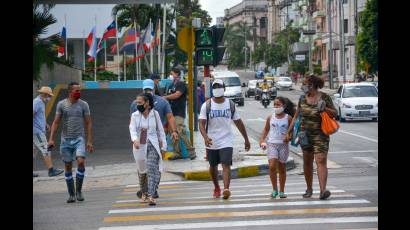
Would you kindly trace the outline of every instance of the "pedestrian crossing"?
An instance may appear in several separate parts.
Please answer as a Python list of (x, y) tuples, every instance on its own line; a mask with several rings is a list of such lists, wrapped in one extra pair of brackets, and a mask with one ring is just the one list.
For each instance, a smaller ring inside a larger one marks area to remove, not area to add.
[[(312, 198), (305, 199), (301, 196), (306, 189), (303, 177), (296, 175), (290, 175), (287, 179), (285, 190), (288, 197), (283, 199), (278, 198), (274, 199), (269, 197), (272, 189), (268, 175), (252, 178), (232, 179), (230, 189), (232, 194), (229, 200), (212, 198), (213, 186), (211, 181), (190, 181), (164, 182), (160, 184), (159, 195), (156, 206), (149, 206), (145, 203), (141, 203), (135, 194), (138, 189), (138, 185), (126, 185), (118, 192), (118, 196), (113, 197), (112, 207), (107, 211), (99, 230), (133, 230), (170, 229), (213, 229), (217, 228), (232, 229), (318, 229), (338, 229), (351, 230), (355, 229), (370, 230), (377, 229), (378, 221), (378, 209), (377, 204), (342, 189), (333, 184), (328, 184), (328, 188), (332, 193), (331, 198), (327, 200), (319, 200), (319, 188), (316, 178), (313, 185), (314, 192)], [(223, 183), (220, 181), (221, 188)]]

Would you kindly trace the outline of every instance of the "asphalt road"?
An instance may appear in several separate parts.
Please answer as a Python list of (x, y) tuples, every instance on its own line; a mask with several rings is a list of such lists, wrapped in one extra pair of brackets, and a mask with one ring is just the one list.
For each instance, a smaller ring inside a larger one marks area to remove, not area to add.
[[(194, 182), (190, 181), (174, 182), (161, 181), (157, 207), (149, 207), (145, 204), (140, 204), (135, 195), (136, 188), (133, 184), (105, 189), (95, 189), (84, 191), (85, 201), (81, 203), (66, 204), (67, 193), (33, 194), (33, 229), (49, 230), (90, 229), (106, 230), (155, 229), (213, 229), (217, 228), (234, 229), (299, 229), (303, 230), (338, 229), (377, 229), (378, 205), (378, 122), (342, 122), (339, 132), (331, 136), (329, 159), (329, 167), (328, 188), (333, 192), (329, 201), (319, 201), (316, 193), (312, 199), (302, 199), (301, 194), (306, 190), (303, 176), (298, 174), (298, 170), (289, 172), (285, 191), (288, 193), (288, 198), (272, 200), (268, 197), (272, 190), (268, 176), (234, 179), (231, 183), (232, 198), (227, 201), (211, 198), (212, 186), (210, 182)], [(94, 128), (101, 132), (102, 137), (96, 137), (100, 145), (107, 149), (112, 146), (122, 146), (128, 139), (127, 133), (118, 133), (114, 128), (118, 126), (126, 130), (129, 101), (133, 96), (131, 91), (128, 97), (124, 97), (124, 105), (113, 104), (109, 97), (103, 99), (100, 106), (95, 106), (102, 113), (105, 104), (116, 107), (120, 114), (108, 116), (101, 116), (95, 119)], [(272, 108), (264, 109), (260, 103), (251, 98), (245, 101), (245, 106), (238, 109), (250, 136), (258, 139), (266, 118), (272, 112)], [(100, 146), (101, 155), (90, 160), (97, 163), (125, 161), (127, 156), (131, 157), (127, 150), (107, 154)], [(278, 95), (285, 96), (296, 101), (301, 92), (295, 91), (279, 91)], [(101, 138), (105, 136), (120, 137), (117, 142), (105, 142)], [(313, 189), (318, 192), (318, 182), (315, 174)], [(105, 124), (103, 120), (120, 119), (112, 124)], [(296, 154), (292, 154), (295, 160), (299, 159), (299, 166), (302, 159)], [(97, 94), (92, 100), (99, 99)]]
[[(295, 229), (300, 230), (349, 229), (377, 229), (378, 204), (377, 197), (377, 177), (368, 173), (357, 173), (351, 178), (330, 175), (327, 187), (333, 192), (331, 198), (326, 201), (320, 201), (316, 192), (312, 198), (305, 199), (301, 197), (305, 189), (304, 178), (299, 175), (288, 175), (285, 191), (289, 197), (285, 199), (271, 199), (270, 194), (272, 190), (268, 176), (262, 176), (249, 178), (235, 179), (231, 182), (231, 199), (225, 200), (212, 198), (212, 191), (213, 187), (209, 181), (195, 182), (190, 181), (172, 182), (162, 182), (159, 191), (160, 197), (157, 201), (157, 206), (153, 207), (140, 203), (134, 193), (138, 188), (131, 184), (126, 186), (109, 189), (88, 191), (84, 193), (85, 202), (69, 204), (65, 203), (66, 193), (59, 193), (33, 196), (33, 229), (48, 229), (59, 230), (78, 229), (89, 230), (93, 229), (104, 230), (187, 229), (213, 229), (217, 228), (232, 229)], [(318, 192), (318, 181), (314, 179), (314, 190)]]

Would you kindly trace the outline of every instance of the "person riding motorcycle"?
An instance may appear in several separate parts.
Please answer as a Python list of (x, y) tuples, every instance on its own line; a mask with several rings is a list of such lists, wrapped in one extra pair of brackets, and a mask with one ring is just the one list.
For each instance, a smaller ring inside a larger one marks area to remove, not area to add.
[(265, 78), (262, 84), (260, 84), (261, 91), (262, 90), (263, 92), (264, 89), (268, 89), (269, 90), (271, 86), (270, 87), (270, 83), (269, 85), (267, 81)]

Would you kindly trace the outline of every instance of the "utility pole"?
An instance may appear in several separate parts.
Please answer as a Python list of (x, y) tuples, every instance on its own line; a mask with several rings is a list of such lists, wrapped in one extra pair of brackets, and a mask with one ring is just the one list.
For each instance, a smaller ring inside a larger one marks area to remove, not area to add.
[[(309, 70), (310, 74), (313, 74), (313, 70), (312, 55), (312, 51), (311, 53), (312, 47), (312, 34), (310, 34), (308, 35), (309, 39), (309, 43), (308, 47), (309, 49), (308, 53), (309, 57)], [(308, 7), (307, 14), (308, 12), (307, 16), (308, 30), (312, 30), (314, 28), (311, 28), (312, 22), (310, 21), (312, 21), (311, 17), (313, 12), (312, 13), (312, 9), (313, 9), (311, 5), (309, 5)]]
[(245, 73), (247, 69), (247, 48), (246, 35), (246, 31), (247, 33), (246, 28), (246, 22), (244, 22), (244, 45), (245, 53), (244, 51), (245, 55), (245, 66), (244, 64), (245, 68)]
[(328, 24), (329, 42), (329, 52), (328, 56), (329, 62), (329, 69), (328, 67), (329, 75), (329, 81), (330, 89), (333, 89), (333, 55), (332, 36), (332, 24), (331, 5), (331, 0), (327, 0), (327, 6)]
[[(357, 37), (358, 33), (358, 22), (358, 0), (354, 0), (354, 37)], [(357, 68), (358, 64), (358, 55), (355, 48), (354, 54), (355, 60), (354, 58), (355, 69), (354, 67), (355, 71), (355, 77), (358, 72)]]
[(340, 47), (339, 45), (340, 53), (340, 69), (341, 69), (340, 73), (343, 77), (343, 83), (347, 82), (346, 81), (345, 70), (345, 55), (344, 51), (345, 47), (344, 34), (344, 16), (343, 5), (342, 0), (339, 0), (339, 19), (340, 27), (339, 25), (340, 31)]

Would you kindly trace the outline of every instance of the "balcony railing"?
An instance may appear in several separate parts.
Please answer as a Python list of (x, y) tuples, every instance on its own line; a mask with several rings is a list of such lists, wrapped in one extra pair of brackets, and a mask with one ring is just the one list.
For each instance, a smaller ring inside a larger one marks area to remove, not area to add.
[(318, 18), (325, 17), (326, 15), (324, 11), (322, 10), (318, 10), (312, 13), (314, 14), (312, 15), (314, 19), (315, 17), (315, 19)]

